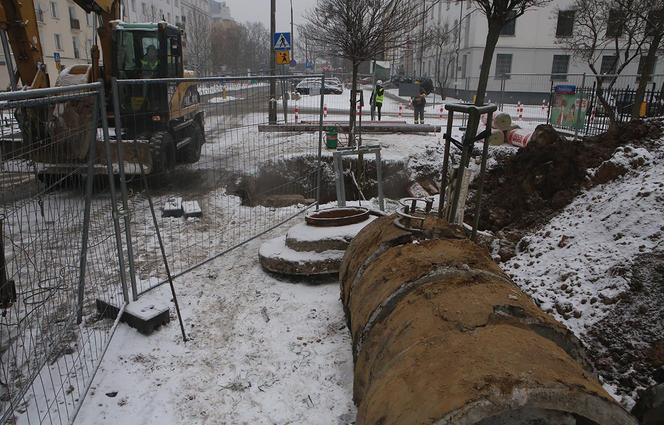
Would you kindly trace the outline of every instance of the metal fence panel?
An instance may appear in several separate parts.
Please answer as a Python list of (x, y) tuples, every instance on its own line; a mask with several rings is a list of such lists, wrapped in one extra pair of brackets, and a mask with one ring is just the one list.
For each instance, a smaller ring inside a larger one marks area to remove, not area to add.
[[(319, 152), (322, 134), (318, 131), (297, 132), (274, 126), (303, 121), (318, 126), (322, 113), (320, 89), (322, 76), (312, 76), (298, 76), (140, 80), (116, 80), (116, 112), (115, 134), (121, 136), (124, 161), (125, 187), (134, 275), (135, 296), (166, 281), (165, 269), (161, 264), (161, 252), (154, 233), (154, 225), (147, 200), (150, 195), (159, 210), (157, 224), (160, 228), (171, 273), (176, 277), (271, 229), (316, 204)], [(178, 207), (174, 213), (167, 205), (181, 202), (197, 202), (201, 210), (201, 217), (183, 217)], [(276, 122), (269, 121), (269, 107), (271, 100), (276, 106)], [(147, 176), (149, 194), (143, 190), (140, 165)], [(271, 82), (275, 87), (274, 97), (270, 92)], [(149, 149), (162, 149), (161, 153), (152, 153)]]
[(104, 142), (95, 142), (100, 126), (101, 84), (7, 93), (0, 94), (0, 299), (0, 423), (63, 424), (71, 422), (81, 404), (118, 321), (100, 318), (96, 309), (97, 298), (118, 306), (123, 306), (117, 239), (113, 224), (113, 204), (108, 190), (109, 182), (104, 163)]

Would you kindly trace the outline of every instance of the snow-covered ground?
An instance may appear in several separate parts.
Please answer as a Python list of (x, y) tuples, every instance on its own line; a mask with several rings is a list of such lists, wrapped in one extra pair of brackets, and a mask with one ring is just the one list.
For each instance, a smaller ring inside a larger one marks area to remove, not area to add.
[[(189, 341), (184, 344), (175, 316), (169, 324), (147, 338), (123, 324), (116, 333), (76, 422), (81, 425), (131, 424), (344, 424), (353, 422), (351, 344), (339, 298), (339, 287), (337, 281), (316, 283), (282, 281), (262, 271), (257, 260), (257, 250), (267, 235), (177, 280), (176, 287)], [(156, 302), (168, 304), (171, 298), (167, 285), (149, 294)]]
[[(285, 226), (175, 280), (189, 342), (183, 343), (172, 307), (172, 322), (147, 338), (125, 325), (120, 325), (76, 422), (80, 425), (97, 424), (345, 424), (353, 422), (351, 345), (339, 298), (338, 282), (334, 280), (315, 283), (301, 281), (293, 282), (264, 273), (259, 265), (257, 255), (261, 242), (286, 232)], [(583, 339), (588, 327), (605, 316), (626, 286), (625, 276), (614, 271), (629, 264), (634, 255), (658, 247), (658, 239), (647, 237), (662, 231), (664, 167), (662, 149), (656, 152), (636, 151), (643, 163), (614, 182), (597, 186), (581, 195), (538, 233), (525, 237), (516, 256), (504, 265), (516, 282)], [(385, 160), (404, 162), (411, 175), (440, 165), (441, 141), (439, 134), (420, 135), (365, 135), (364, 144), (381, 144)], [(169, 305), (171, 298), (167, 285), (146, 295), (156, 303)], [(495, 156), (512, 154), (514, 147), (491, 147), (490, 167), (495, 165)], [(625, 162), (625, 150), (616, 152), (614, 162)], [(292, 139), (296, 150), (310, 142)], [(294, 225), (301, 217), (287, 224)]]

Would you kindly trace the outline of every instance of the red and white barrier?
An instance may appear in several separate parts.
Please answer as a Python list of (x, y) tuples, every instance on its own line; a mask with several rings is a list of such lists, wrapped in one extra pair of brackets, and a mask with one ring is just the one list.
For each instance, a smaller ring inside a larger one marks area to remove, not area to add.
[(403, 106), (404, 105), (400, 104), (399, 105), (398, 117), (401, 118), (402, 116), (403, 110)]
[(441, 104), (439, 111), (439, 118), (442, 119), (443, 117), (443, 113), (444, 109), (442, 105)]
[(507, 132), (507, 143), (521, 148), (525, 148), (530, 140), (532, 136), (533, 132), (531, 130), (521, 129), (514, 129)]
[(361, 104), (358, 103), (357, 108), (356, 114), (358, 117), (362, 115), (362, 108)]
[(324, 104), (323, 111), (323, 116), (326, 117), (327, 117), (328, 113), (328, 108), (326, 104)]
[(294, 122), (297, 123), (299, 122), (299, 107), (296, 105), (294, 109)]
[(523, 110), (524, 110), (523, 106), (520, 101), (517, 104), (517, 109), (518, 119), (523, 119)]

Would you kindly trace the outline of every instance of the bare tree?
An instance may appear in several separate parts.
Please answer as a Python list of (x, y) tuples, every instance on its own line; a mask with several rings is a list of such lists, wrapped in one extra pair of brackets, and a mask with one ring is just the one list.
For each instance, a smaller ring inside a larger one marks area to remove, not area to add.
[(190, 18), (187, 22), (186, 35), (187, 39), (186, 48), (186, 53), (188, 60), (188, 66), (192, 68), (198, 76), (206, 75), (209, 71), (211, 52), (210, 24), (209, 17), (197, 10), (193, 10)]
[(432, 29), (429, 35), (429, 45), (433, 47), (435, 60), (435, 77), (437, 86), (439, 87), (441, 96), (444, 95), (442, 91), (447, 85), (449, 77), (449, 68), (451, 61), (447, 60), (443, 65), (443, 55), (447, 52), (446, 48), (450, 43), (451, 40), (450, 31), (439, 25)]
[[(643, 61), (639, 70), (640, 77), (631, 113), (632, 118), (636, 119), (640, 117), (641, 104), (643, 103), (647, 86), (652, 77), (658, 52), (662, 49), (662, 41), (664, 38), (664, 0), (640, 0), (634, 10), (645, 24), (645, 31), (646, 43), (648, 47), (646, 55), (641, 57)], [(622, 7), (630, 7), (629, 0), (617, 0)]]
[(318, 45), (328, 46), (332, 54), (349, 60), (352, 65), (352, 78), (349, 117), (349, 141), (355, 144), (355, 105), (357, 97), (357, 79), (359, 67), (362, 62), (372, 59), (390, 49), (402, 46), (408, 38), (407, 33), (411, 31), (416, 20), (418, 13), (408, 0), (319, 0), (315, 8), (308, 13), (305, 29), (308, 37)]
[[(642, 48), (647, 39), (644, 22), (637, 11), (638, 4), (637, 0), (626, 0), (622, 3), (615, 0), (575, 0), (572, 7), (575, 11), (573, 35), (561, 41), (574, 55), (587, 63), (597, 82), (596, 95), (613, 127), (617, 123), (615, 106), (608, 97), (623, 70), (637, 57), (641, 54)], [(612, 58), (612, 63), (604, 63), (604, 70), (601, 63), (607, 55)]]

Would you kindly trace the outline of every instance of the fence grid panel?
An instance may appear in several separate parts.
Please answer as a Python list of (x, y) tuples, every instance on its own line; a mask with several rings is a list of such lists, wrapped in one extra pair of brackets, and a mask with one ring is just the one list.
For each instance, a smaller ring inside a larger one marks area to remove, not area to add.
[(0, 423), (66, 424), (72, 421), (88, 389), (117, 322), (99, 317), (96, 307), (97, 298), (118, 306), (123, 304), (118, 253), (112, 221), (112, 206), (108, 190), (103, 141), (96, 141), (99, 126), (100, 83), (81, 86), (7, 93), (0, 94), (0, 248), (0, 414)]
[[(124, 161), (123, 168), (133, 256), (136, 296), (165, 282), (166, 274), (141, 178), (140, 163), (147, 176), (149, 192), (157, 209), (158, 222), (171, 272), (177, 277), (231, 249), (254, 238), (316, 204), (320, 132), (297, 132), (273, 126), (305, 122), (318, 125), (322, 113), (320, 89), (322, 76), (241, 77), (137, 80), (117, 80), (116, 112), (115, 134), (121, 136)], [(171, 211), (167, 206), (181, 201), (196, 203), (201, 210), (200, 217), (183, 217), (181, 210)], [(269, 112), (271, 99), (276, 109), (276, 122), (270, 123)], [(274, 97), (270, 92), (270, 84), (274, 84)]]

